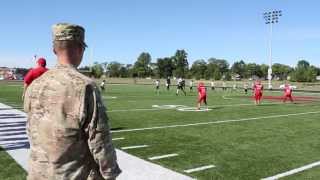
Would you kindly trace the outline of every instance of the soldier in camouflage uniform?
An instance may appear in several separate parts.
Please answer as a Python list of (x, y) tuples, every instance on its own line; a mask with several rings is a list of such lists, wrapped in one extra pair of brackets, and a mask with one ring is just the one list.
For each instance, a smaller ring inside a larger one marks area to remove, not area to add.
[(27, 130), (31, 147), (28, 168), (28, 180), (98, 180), (103, 179), (114, 180), (121, 172), (117, 163), (115, 150), (112, 144), (105, 107), (102, 101), (96, 84), (90, 79), (78, 72), (76, 68), (81, 62), (84, 50), (86, 46), (84, 42), (84, 30), (81, 26), (64, 23), (53, 25), (53, 49), (58, 59), (58, 65), (33, 82), (27, 90), (24, 105), (25, 110), (28, 114)]

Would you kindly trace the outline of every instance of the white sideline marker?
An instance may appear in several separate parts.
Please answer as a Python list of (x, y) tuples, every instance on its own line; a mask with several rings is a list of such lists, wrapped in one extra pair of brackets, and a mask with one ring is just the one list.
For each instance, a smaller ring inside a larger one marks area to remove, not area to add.
[(150, 127), (144, 128), (128, 129), (111, 131), (111, 133), (128, 132), (141, 131), (159, 129), (163, 129), (172, 128), (183, 127), (196, 126), (212, 124), (230, 123), (234, 122), (253, 121), (253, 120), (266, 119), (282, 117), (286, 117), (303, 115), (312, 114), (319, 114), (320, 112), (320, 111), (314, 111), (310, 112), (298, 113), (289, 114), (275, 115), (256, 117), (251, 118), (235, 119), (231, 120), (213, 121), (205, 122), (186, 124), (182, 124), (163, 126)]
[(150, 160), (156, 160), (160, 159), (174, 157), (179, 155), (177, 154), (168, 154), (166, 155), (156, 156), (148, 158)]
[(123, 137), (119, 137), (121, 138), (113, 138), (112, 141), (122, 140), (126, 139)]
[(303, 171), (309, 169), (313, 168), (320, 165), (320, 161), (316, 162), (314, 162), (314, 163), (303, 166), (289, 171), (279, 174), (277, 174), (277, 175), (265, 178), (260, 179), (262, 180), (276, 180), (280, 178), (292, 175)]
[(149, 145), (138, 145), (136, 146), (130, 146), (122, 147), (120, 148), (124, 150), (133, 149), (142, 148), (149, 147)]
[(210, 169), (216, 167), (213, 165), (206, 165), (208, 166), (203, 166), (191, 169), (184, 170), (185, 173), (191, 173), (205, 170)]

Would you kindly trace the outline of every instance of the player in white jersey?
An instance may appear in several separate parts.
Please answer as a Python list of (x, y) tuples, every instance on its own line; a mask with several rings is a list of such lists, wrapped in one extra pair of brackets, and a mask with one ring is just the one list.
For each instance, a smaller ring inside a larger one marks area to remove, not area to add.
[(156, 92), (158, 96), (160, 92), (160, 87), (159, 89), (160, 85), (160, 81), (158, 80), (155, 81)]
[(211, 90), (215, 90), (215, 82), (213, 80), (210, 82), (211, 88)]

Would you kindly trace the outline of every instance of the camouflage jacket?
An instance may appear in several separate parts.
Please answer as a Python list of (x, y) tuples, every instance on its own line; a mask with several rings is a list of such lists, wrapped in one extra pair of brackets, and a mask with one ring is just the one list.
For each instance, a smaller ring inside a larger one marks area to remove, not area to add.
[(90, 79), (81, 74), (72, 65), (58, 65), (53, 69), (48, 71), (43, 75), (37, 79), (28, 87), (24, 103), (24, 108), (28, 115), (27, 127), (27, 131), (31, 145), (28, 168), (28, 179), (31, 180), (57, 180), (114, 179), (121, 171), (118, 166), (115, 151), (111, 141), (111, 137), (108, 124), (108, 118), (106, 114), (106, 109), (102, 102), (99, 92), (95, 83)]

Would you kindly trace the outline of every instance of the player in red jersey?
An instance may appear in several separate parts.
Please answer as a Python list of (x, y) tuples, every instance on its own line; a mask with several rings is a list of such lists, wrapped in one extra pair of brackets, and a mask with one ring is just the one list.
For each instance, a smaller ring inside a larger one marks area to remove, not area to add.
[(289, 97), (289, 99), (292, 103), (293, 102), (292, 93), (292, 88), (287, 82), (284, 87), (284, 97), (283, 102), (285, 103)]
[(39, 58), (37, 61), (36, 67), (29, 70), (25, 77), (24, 78), (24, 89), (23, 93), (22, 98), (24, 98), (24, 95), (27, 88), (32, 82), (34, 80), (41, 76), (44, 73), (48, 70), (46, 67), (46, 60), (43, 58)]
[(198, 104), (197, 109), (200, 110), (201, 103), (204, 102), (205, 106), (206, 104), (206, 109), (208, 109), (207, 107), (206, 88), (204, 85), (204, 83), (200, 82), (198, 85)]
[(261, 100), (263, 93), (264, 88), (263, 85), (262, 85), (260, 80), (256, 81), (256, 82), (253, 87), (255, 102), (256, 105), (259, 105), (261, 102)]

